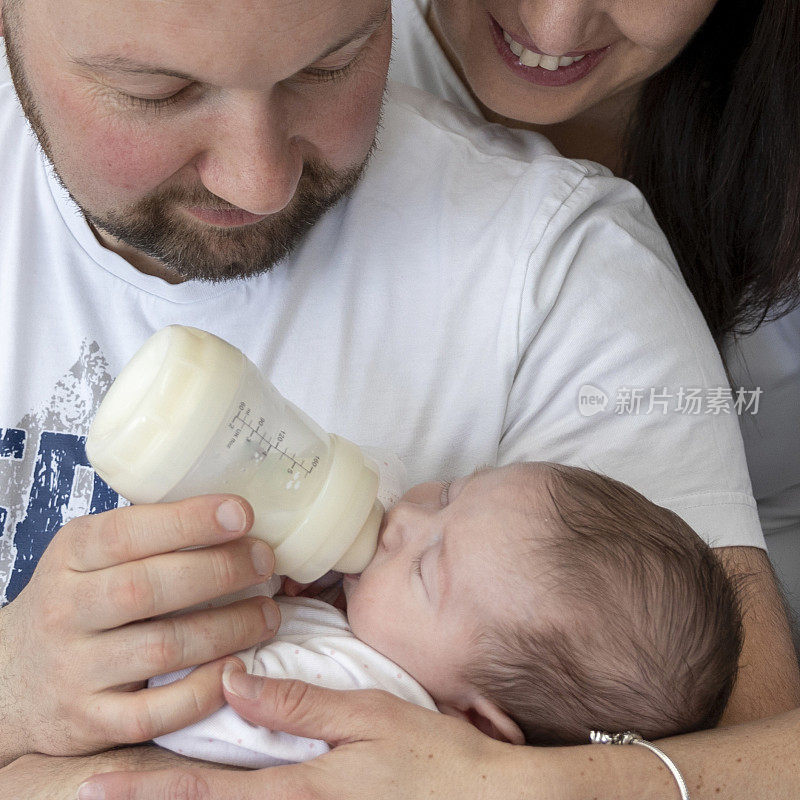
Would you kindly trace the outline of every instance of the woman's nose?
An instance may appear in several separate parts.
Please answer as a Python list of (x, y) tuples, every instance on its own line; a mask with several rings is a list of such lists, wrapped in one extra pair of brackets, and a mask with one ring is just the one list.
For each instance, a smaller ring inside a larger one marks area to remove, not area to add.
[(589, 40), (591, 28), (598, 25), (597, 16), (603, 14), (598, 8), (601, 4), (593, 0), (525, 0), (519, 4), (520, 18), (528, 34), (538, 49), (550, 55), (562, 55), (579, 49)]

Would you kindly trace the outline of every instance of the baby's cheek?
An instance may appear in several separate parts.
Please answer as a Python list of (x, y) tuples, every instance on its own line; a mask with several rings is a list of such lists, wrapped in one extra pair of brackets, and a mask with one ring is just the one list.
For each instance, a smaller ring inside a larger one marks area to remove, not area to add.
[(380, 614), (380, 607), (376, 599), (370, 595), (368, 584), (360, 583), (351, 590), (347, 598), (347, 615), (350, 626), (354, 634), (360, 639), (368, 644), (373, 644), (373, 640), (379, 633), (379, 625), (375, 625)]

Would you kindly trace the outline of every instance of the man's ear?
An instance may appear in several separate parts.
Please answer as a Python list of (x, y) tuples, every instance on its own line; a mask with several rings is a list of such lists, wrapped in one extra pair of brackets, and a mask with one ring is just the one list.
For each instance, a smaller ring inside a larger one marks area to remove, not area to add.
[(517, 745), (525, 745), (525, 738), (523, 732), (513, 719), (492, 702), (479, 693), (475, 692), (462, 707), (446, 704), (437, 706), (442, 713), (464, 719), (486, 735), (497, 740)]

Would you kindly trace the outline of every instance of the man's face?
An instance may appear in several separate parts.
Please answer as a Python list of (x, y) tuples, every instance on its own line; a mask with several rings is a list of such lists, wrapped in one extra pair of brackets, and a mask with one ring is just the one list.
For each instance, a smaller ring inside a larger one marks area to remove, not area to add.
[(387, 0), (19, 0), (12, 7), (5, 1), (3, 17), (10, 66), (23, 107), (59, 177), (104, 243), (143, 270), (173, 280), (238, 278), (262, 272), (282, 257), (317, 218), (355, 183), (369, 155), (377, 126), (391, 43), (391, 25)]
[(384, 518), (376, 554), (360, 576), (345, 576), (348, 621), (355, 635), (406, 670), (425, 687), (437, 703), (460, 707), (471, 693), (462, 676), (472, 654), (475, 637), (498, 620), (525, 619), (528, 623), (542, 605), (535, 589), (544, 578), (535, 572), (548, 570), (543, 559), (531, 555), (538, 538), (547, 536), (553, 514), (545, 484), (546, 466), (535, 464), (484, 470), (449, 484), (429, 483), (414, 486)]

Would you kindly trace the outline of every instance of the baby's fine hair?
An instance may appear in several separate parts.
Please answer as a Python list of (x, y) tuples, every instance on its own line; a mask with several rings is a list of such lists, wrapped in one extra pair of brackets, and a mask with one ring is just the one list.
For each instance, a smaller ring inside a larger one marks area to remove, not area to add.
[(489, 626), (476, 639), (473, 663), (466, 675), (469, 682), (512, 717), (521, 728), (528, 744), (550, 745), (588, 743), (591, 729), (619, 732), (633, 730), (650, 739), (713, 727), (721, 717), (735, 680), (742, 639), (738, 597), (714, 553), (681, 518), (618, 481), (584, 469), (547, 464), (547, 486), (555, 514), (553, 531), (532, 553), (530, 574), (548, 573), (546, 605), (557, 612), (543, 612), (544, 620), (525, 625), (517, 620)]

